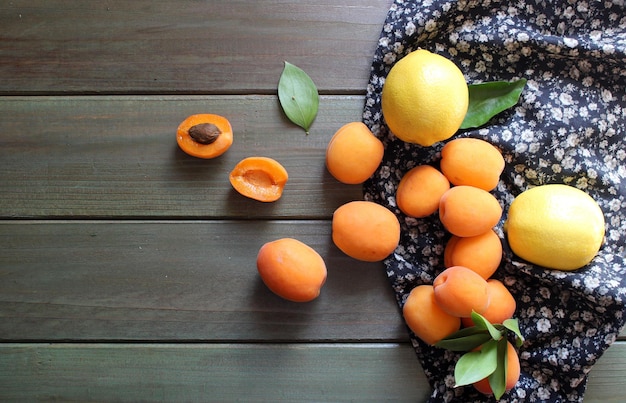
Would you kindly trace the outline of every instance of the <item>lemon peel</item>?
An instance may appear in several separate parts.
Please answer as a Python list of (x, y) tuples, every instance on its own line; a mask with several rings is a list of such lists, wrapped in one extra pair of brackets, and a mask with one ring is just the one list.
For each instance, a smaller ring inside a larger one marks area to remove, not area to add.
[(463, 73), (453, 62), (445, 57), (423, 49), (419, 49), (410, 53), (398, 61), (391, 69), (384, 83), (381, 96), (382, 113), (389, 128), (395, 136), (406, 142), (427, 146), (448, 139), (457, 132), (466, 115), (469, 104), (469, 91)]
[(582, 190), (563, 184), (547, 184), (528, 189), (516, 197), (510, 205), (504, 227), (509, 245), (516, 255), (529, 262), (548, 268), (569, 271), (578, 269), (588, 264), (597, 254), (603, 242), (605, 231), (605, 222), (603, 212), (595, 200)]

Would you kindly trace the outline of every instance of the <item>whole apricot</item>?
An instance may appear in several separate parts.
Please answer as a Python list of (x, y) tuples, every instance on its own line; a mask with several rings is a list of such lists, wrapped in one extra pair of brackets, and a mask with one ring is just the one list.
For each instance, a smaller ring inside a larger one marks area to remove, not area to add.
[(334, 212), (332, 220), (332, 239), (336, 246), (347, 255), (358, 260), (373, 262), (382, 260), (391, 254), (398, 245), (400, 237), (400, 225), (396, 216), (385, 207), (374, 202), (366, 201), (352, 201), (341, 206)]
[(489, 294), (487, 281), (478, 274), (472, 270), (462, 266), (453, 266), (446, 269), (435, 278), (433, 282), (435, 301), (444, 311), (453, 316), (462, 317), (470, 317), (473, 311), (482, 314), (486, 309), (489, 303)]
[(502, 208), (497, 199), (490, 193), (477, 187), (461, 185), (453, 187), (445, 193), (441, 198), (439, 206), (439, 216), (442, 223), (449, 232), (460, 237), (469, 237), (479, 235), (492, 229), (498, 222), (502, 215)]
[(360, 122), (350, 122), (341, 127), (333, 136), (327, 145), (326, 154), (326, 166), (331, 175), (339, 181), (346, 184), (359, 184), (371, 177), (381, 163), (384, 152), (384, 147), (381, 141), (377, 138), (374, 135), (364, 123)]
[(414, 334), (426, 343), (432, 345), (460, 329), (461, 321), (459, 317), (450, 315), (440, 308), (435, 300), (434, 293), (434, 289), (432, 285), (421, 285), (414, 288), (410, 293), (403, 306), (403, 316), (408, 326)]
[(272, 202), (277, 200), (282, 196), (283, 190), (288, 179), (288, 174), (285, 168), (276, 160), (266, 157), (249, 157), (240, 161), (229, 174), (229, 179), (231, 184), (235, 190), (244, 196), (263, 202)]
[(479, 274), (485, 279), (490, 278), (500, 265), (502, 258), (502, 244), (498, 235), (492, 230), (488, 230), (482, 234), (470, 237), (460, 237), (453, 235), (446, 245), (444, 252), (444, 264), (446, 267), (457, 266), (463, 266), (471, 269)]
[(318, 297), (321, 289), (326, 280), (327, 272), (324, 260), (313, 248), (298, 240), (291, 238), (283, 238), (263, 244), (257, 255), (257, 268), (262, 280), (272, 292), (285, 299), (296, 302), (308, 302)]
[[(481, 315), (487, 319), (491, 324), (500, 324), (506, 320), (512, 318), (515, 312), (516, 306), (515, 298), (501, 281), (492, 278), (487, 280), (487, 285), (489, 296), (489, 304), (485, 310)], [(469, 327), (474, 325), (474, 324), (470, 316), (462, 318), (462, 322), (465, 327)]]
[(207, 159), (218, 157), (227, 151), (233, 143), (233, 132), (230, 122), (225, 117), (214, 114), (195, 114), (188, 117), (180, 123), (177, 129), (176, 136), (179, 147), (186, 153), (195, 157)]
[(396, 193), (396, 202), (400, 210), (408, 216), (419, 218), (428, 216), (436, 212), (439, 207), (439, 203), (442, 196), (446, 191), (450, 189), (450, 184), (448, 180), (440, 171), (433, 167), (428, 165), (422, 165), (413, 168), (406, 173), (402, 178), (398, 186)]
[(480, 139), (472, 138), (458, 138), (449, 142), (442, 148), (440, 166), (443, 173), (453, 185), (465, 185), (477, 187), (487, 191), (493, 190), (497, 185), (505, 165), (504, 157), (497, 148), (488, 142)]
[[(506, 375), (505, 390), (509, 390), (513, 388), (518, 381), (521, 374), (521, 369), (519, 356), (515, 348), (511, 343), (507, 341), (506, 360), (507, 365), (505, 371)], [(487, 377), (473, 384), (474, 387), (480, 392), (486, 395), (492, 395), (493, 393)]]

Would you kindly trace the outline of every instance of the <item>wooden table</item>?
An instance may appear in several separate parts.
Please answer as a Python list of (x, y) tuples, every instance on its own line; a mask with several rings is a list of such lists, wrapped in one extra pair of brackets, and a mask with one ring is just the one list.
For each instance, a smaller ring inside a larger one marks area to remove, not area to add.
[[(381, 263), (359, 263), (343, 255), (330, 240), (330, 217), (339, 204), (361, 198), (361, 187), (338, 184), (324, 168), (324, 150), (331, 135), (344, 123), (360, 119), (371, 59), (391, 0), (241, 1), (143, 0), (123, 1), (13, 0), (0, 5), (0, 401), (58, 400), (63, 401), (423, 401), (431, 392), (414, 353), (392, 291)], [(305, 304), (290, 303), (271, 294), (258, 278), (255, 263), (257, 249), (267, 241), (289, 236), (306, 242), (325, 256), (330, 274), (319, 300)], [(175, 128), (189, 113), (218, 113), (231, 119), (236, 137), (232, 149), (216, 160), (198, 160), (180, 152), (175, 141)], [(247, 199), (232, 191), (227, 176), (237, 161), (252, 154), (273, 157), (286, 167), (291, 177), (279, 202), (266, 204)], [(286, 120), (276, 99), (277, 84), (285, 59), (309, 72), (321, 92), (320, 112), (309, 136)], [(591, 373), (587, 401), (595, 402), (621, 401), (626, 362), (626, 338), (610, 348)]]

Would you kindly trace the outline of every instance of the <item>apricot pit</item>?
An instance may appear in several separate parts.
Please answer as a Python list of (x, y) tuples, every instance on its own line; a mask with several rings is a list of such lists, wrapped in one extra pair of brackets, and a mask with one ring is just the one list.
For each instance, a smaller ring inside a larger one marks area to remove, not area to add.
[(177, 127), (177, 142), (179, 146), (185, 153), (198, 158), (209, 159), (217, 157), (223, 154), (229, 149), (233, 142), (233, 132), (230, 122), (225, 117), (214, 114), (196, 114), (188, 117)]

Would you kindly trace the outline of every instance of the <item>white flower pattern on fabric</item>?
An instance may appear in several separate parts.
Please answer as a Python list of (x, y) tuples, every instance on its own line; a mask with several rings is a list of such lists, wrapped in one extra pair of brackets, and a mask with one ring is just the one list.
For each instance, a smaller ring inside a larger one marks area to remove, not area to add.
[[(385, 261), (387, 274), (401, 307), (410, 290), (419, 284), (430, 283), (443, 268), (443, 249), (448, 237), (436, 216), (413, 220), (402, 215), (395, 203), (395, 190), (403, 174), (417, 164), (438, 165), (442, 143), (427, 148), (403, 143), (389, 133), (381, 113), (380, 96), (386, 75), (393, 64), (405, 55), (420, 47), (449, 57), (462, 69), (469, 83), (527, 78), (527, 85), (517, 106), (504, 112), (480, 129), (463, 131), (457, 135), (483, 138), (503, 151), (506, 167), (494, 195), (507, 207), (516, 195), (529, 187), (549, 183), (564, 183), (584, 190), (600, 203), (607, 223), (605, 242), (598, 256), (586, 268), (573, 272), (557, 272), (532, 265), (515, 257), (504, 242), (504, 261), (494, 276), (503, 281), (515, 296), (518, 304), (516, 314), (526, 341), (520, 350), (522, 374), (517, 386), (502, 397), (507, 402), (582, 402), (588, 373), (601, 355), (616, 339), (626, 320), (626, 36), (626, 11), (623, 1), (567, 1), (523, 0), (515, 1), (416, 1), (396, 0), (390, 7), (373, 60), (362, 119), (385, 144), (387, 153), (379, 170), (365, 185), (365, 198), (385, 205), (398, 215), (403, 229), (401, 242), (394, 254)], [(433, 389), (430, 402), (481, 402), (490, 400), (470, 387), (454, 388), (453, 373), (458, 354), (425, 345), (411, 334), (412, 343)], [(495, 229), (502, 239), (503, 218)]]

